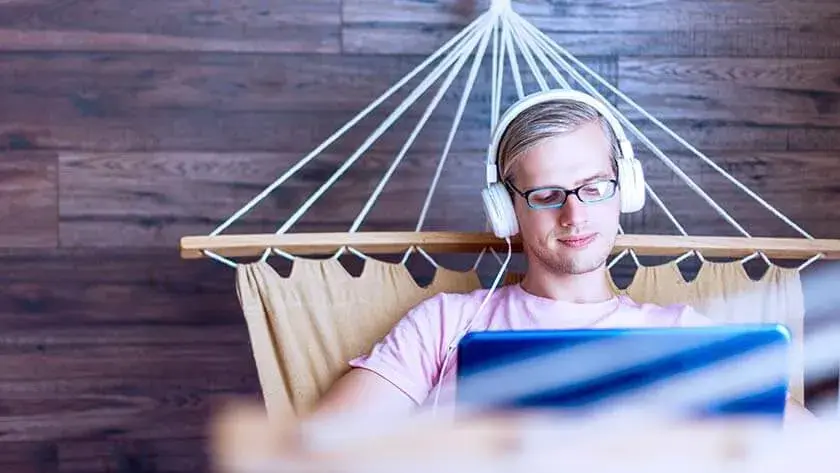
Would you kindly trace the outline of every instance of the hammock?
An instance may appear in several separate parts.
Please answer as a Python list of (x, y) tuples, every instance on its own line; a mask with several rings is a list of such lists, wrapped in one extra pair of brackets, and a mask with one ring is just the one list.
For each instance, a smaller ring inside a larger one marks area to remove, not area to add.
[[(817, 240), (609, 83), (519, 15), (504, 1), (493, 1), (492, 6), (209, 234), (181, 238), (181, 255), (185, 258), (210, 258), (236, 269), (236, 288), (248, 328), (266, 406), (272, 418), (303, 414), (348, 368), (347, 361), (369, 350), (411, 306), (441, 291), (466, 292), (481, 286), (477, 268), (482, 258), (508, 246), (485, 229), (468, 232), (424, 232), (426, 216), (480, 68), (486, 57), (492, 63), (489, 128), (493, 127), (501, 112), (505, 70), (509, 69), (518, 98), (526, 95), (522, 69), (531, 73), (542, 91), (551, 88), (579, 88), (605, 102), (627, 130), (743, 236), (739, 237), (690, 236), (648, 183), (646, 193), (672, 223), (679, 235), (631, 235), (621, 231), (610, 267), (628, 255), (638, 267), (631, 284), (625, 288), (613, 287), (640, 302), (691, 304), (704, 314), (720, 322), (779, 322), (787, 325), (793, 336), (791, 395), (802, 403), (804, 399), (802, 349), (804, 305), (799, 271), (820, 258), (839, 258), (840, 240)], [(437, 105), (472, 57), (455, 116), (415, 229), (403, 232), (361, 232), (359, 228)], [(295, 233), (289, 231), (317, 200), (444, 74), (446, 75), (417, 124), (347, 232), (336, 233)], [(426, 76), (350, 157), (272, 234), (222, 235), (231, 225), (266, 198), (413, 78)], [(577, 69), (581, 70), (659, 128), (802, 236), (798, 238), (761, 238), (752, 236), (627, 118)], [(417, 284), (405, 263), (413, 255), (422, 255), (437, 269), (429, 285)], [(442, 266), (435, 257), (448, 252), (478, 255), (472, 270), (457, 270)], [(689, 256), (699, 258), (702, 264), (696, 279), (688, 283), (676, 265)], [(758, 256), (769, 266), (762, 279), (752, 280), (742, 263)], [(360, 276), (351, 276), (338, 258), (352, 253), (365, 261)], [(283, 278), (266, 260), (273, 254), (293, 261), (291, 273)], [(641, 265), (639, 256), (671, 256), (670, 262), (651, 266)], [(799, 267), (787, 268), (775, 264), (770, 257), (805, 261)], [(376, 259), (375, 255), (402, 254), (398, 263)], [(233, 257), (260, 256), (256, 261), (236, 262)], [(709, 261), (712, 256), (729, 258), (726, 262)], [(519, 275), (509, 273), (506, 282), (514, 282)], [(514, 239), (514, 251), (522, 250)]]

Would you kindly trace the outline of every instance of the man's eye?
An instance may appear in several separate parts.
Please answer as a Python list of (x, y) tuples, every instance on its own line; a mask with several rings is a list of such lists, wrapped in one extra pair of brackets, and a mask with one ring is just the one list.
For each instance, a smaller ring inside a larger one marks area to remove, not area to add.
[(556, 202), (562, 200), (564, 196), (564, 193), (554, 190), (542, 190), (531, 194), (531, 199), (534, 201), (542, 204)]
[(593, 185), (588, 185), (580, 189), (580, 193), (589, 196), (601, 196), (604, 192), (604, 186), (596, 184), (591, 184)]
[(580, 189), (580, 194), (589, 197), (598, 197), (602, 196), (606, 194), (610, 185), (610, 182), (600, 182), (591, 184), (585, 186)]

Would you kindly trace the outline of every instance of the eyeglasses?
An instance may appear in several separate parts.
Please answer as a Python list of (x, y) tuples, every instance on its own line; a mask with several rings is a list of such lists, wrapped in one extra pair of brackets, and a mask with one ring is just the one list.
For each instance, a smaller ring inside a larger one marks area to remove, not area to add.
[(529, 206), (534, 209), (561, 208), (565, 203), (569, 195), (574, 195), (583, 203), (596, 203), (610, 198), (614, 195), (617, 188), (617, 180), (613, 179), (597, 181), (588, 183), (573, 189), (566, 189), (559, 187), (541, 187), (523, 191), (516, 188), (509, 180), (505, 181), (505, 185), (524, 198)]

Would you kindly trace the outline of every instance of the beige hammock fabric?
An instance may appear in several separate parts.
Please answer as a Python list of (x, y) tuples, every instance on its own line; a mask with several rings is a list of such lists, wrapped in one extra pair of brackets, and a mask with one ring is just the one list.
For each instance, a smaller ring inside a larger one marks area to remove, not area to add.
[[(366, 262), (362, 275), (353, 278), (337, 260), (296, 259), (289, 277), (282, 277), (266, 262), (240, 265), (237, 270), (237, 292), (245, 316), (266, 407), (270, 417), (279, 419), (305, 414), (338, 377), (347, 371), (349, 360), (366, 352), (389, 331), (410, 307), (439, 292), (466, 292), (480, 287), (478, 276), (474, 271), (462, 272), (440, 268), (429, 287), (418, 287), (405, 265), (384, 262), (370, 258)], [(719, 263), (705, 261), (695, 281), (686, 282), (675, 263), (640, 268), (630, 286), (623, 291), (639, 302), (666, 304), (676, 302), (690, 303), (702, 313), (719, 322), (781, 322), (788, 326), (794, 337), (791, 391), (794, 399), (804, 401), (802, 348), (804, 319), (804, 304), (798, 270), (772, 266), (760, 281), (751, 280), (739, 262)], [(518, 278), (513, 274), (506, 282), (513, 282)]]

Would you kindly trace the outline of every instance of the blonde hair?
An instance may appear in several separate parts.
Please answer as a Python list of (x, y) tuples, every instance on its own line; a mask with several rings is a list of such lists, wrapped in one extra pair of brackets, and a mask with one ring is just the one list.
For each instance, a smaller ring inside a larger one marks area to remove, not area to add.
[(587, 104), (572, 100), (554, 100), (531, 107), (513, 119), (501, 139), (498, 149), (498, 166), (501, 180), (504, 181), (510, 177), (515, 166), (521, 157), (528, 149), (542, 140), (559, 134), (573, 131), (581, 126), (596, 120), (600, 123), (610, 142), (613, 172), (617, 173), (617, 165), (616, 160), (620, 153), (618, 141), (616, 136), (606, 119), (594, 108)]

